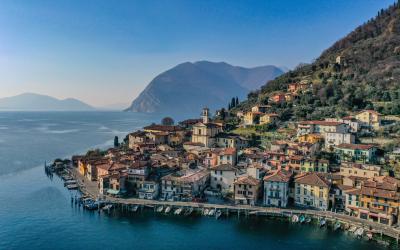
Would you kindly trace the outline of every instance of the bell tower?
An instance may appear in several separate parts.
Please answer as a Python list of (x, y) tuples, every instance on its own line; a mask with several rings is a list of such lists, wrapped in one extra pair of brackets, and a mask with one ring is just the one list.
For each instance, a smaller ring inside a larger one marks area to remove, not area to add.
[(204, 124), (210, 123), (209, 122), (209, 109), (207, 108), (203, 108), (202, 113), (202, 119)]

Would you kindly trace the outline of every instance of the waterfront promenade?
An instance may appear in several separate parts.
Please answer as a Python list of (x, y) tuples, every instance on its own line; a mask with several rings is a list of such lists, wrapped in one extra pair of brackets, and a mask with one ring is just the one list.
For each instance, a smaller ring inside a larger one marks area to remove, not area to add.
[[(119, 198), (107, 196), (107, 200), (112, 203), (120, 206), (135, 205), (153, 207), (162, 206), (166, 206), (186, 208), (191, 207), (195, 209), (200, 210), (207, 208), (220, 210), (228, 216), (262, 216), (285, 217), (293, 215), (301, 215), (301, 214), (315, 218), (324, 218), (327, 220), (332, 222), (337, 221), (353, 226), (362, 227), (376, 234), (384, 235), (395, 239), (398, 244), (400, 240), (400, 230), (395, 228), (374, 222), (343, 214), (329, 211), (324, 211), (308, 209), (284, 208), (267, 207), (243, 205), (220, 204), (204, 203), (191, 202), (169, 201), (149, 200), (134, 198)], [(80, 187), (81, 192), (85, 195), (95, 198), (99, 197), (99, 194), (97, 182), (90, 181), (86, 179), (77, 172), (76, 169), (72, 169), (71, 173), (77, 181)]]

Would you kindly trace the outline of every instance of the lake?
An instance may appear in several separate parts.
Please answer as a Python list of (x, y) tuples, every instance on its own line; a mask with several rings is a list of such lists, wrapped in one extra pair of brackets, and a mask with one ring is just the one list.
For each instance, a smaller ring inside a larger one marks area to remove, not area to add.
[(43, 165), (45, 161), (50, 161), (58, 157), (66, 157), (96, 147), (104, 148), (112, 145), (114, 136), (119, 136), (121, 141), (127, 133), (153, 122), (158, 122), (161, 118), (153, 115), (117, 112), (0, 112), (0, 249), (161, 249), (341, 249), (378, 249), (379, 245), (355, 239), (353, 235), (320, 228), (310, 225), (301, 225), (259, 217), (250, 219), (224, 218), (217, 221), (213, 218), (165, 216), (153, 214), (152, 212), (140, 213), (129, 216), (111, 216), (85, 211), (71, 204), (69, 191), (65, 189), (61, 180), (57, 177), (50, 179), (45, 175)]

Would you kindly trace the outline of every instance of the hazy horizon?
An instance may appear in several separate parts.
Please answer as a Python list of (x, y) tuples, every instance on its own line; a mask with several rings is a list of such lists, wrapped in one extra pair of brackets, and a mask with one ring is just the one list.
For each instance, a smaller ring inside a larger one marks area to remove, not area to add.
[(107, 1), (17, 1), (0, 1), (0, 73), (2, 77), (0, 81), (0, 98), (7, 97), (29, 92), (47, 95), (60, 99), (75, 98), (96, 107), (101, 107), (119, 103), (130, 103), (156, 75), (182, 62), (206, 60), (211, 61), (223, 61), (233, 65), (248, 67), (267, 65), (292, 68), (302, 62), (310, 62), (334, 42), (347, 34), (355, 28), (376, 15), (379, 10), (393, 4), (392, 0), (375, 1), (371, 0), (339, 1), (297, 1), (293, 2), (273, 1), (237, 1), (233, 2), (219, 1), (119, 1), (118, 5)]

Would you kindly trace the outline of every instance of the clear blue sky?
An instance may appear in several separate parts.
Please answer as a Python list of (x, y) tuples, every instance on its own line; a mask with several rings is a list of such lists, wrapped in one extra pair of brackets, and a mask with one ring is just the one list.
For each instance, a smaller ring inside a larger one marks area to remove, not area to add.
[(25, 92), (34, 92), (51, 95), (60, 98), (75, 97), (97, 106), (116, 103), (127, 103), (137, 96), (150, 80), (159, 73), (181, 62), (203, 60), (222, 61), (241, 66), (253, 66), (271, 64), (292, 68), (301, 62), (310, 62), (335, 41), (375, 15), (379, 10), (392, 4), (395, 0), (271, 0), (257, 1), (219, 0), (177, 1), (171, 0), (159, 1), (143, 0), (137, 1), (65, 0), (0, 0), (0, 97), (9, 96)]

